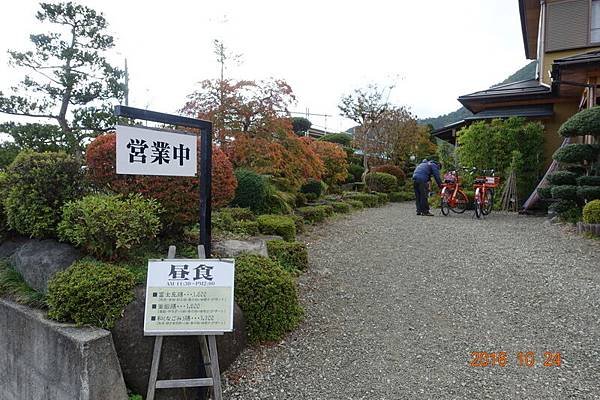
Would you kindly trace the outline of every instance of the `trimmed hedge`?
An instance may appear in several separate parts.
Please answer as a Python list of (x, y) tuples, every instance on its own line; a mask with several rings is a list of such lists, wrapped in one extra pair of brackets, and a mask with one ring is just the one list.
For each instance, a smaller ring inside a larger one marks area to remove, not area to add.
[(600, 200), (594, 200), (587, 203), (583, 209), (583, 222), (591, 224), (600, 224)]
[(304, 193), (306, 195), (312, 194), (311, 199), (315, 199), (320, 197), (323, 192), (324, 187), (322, 182), (318, 180), (313, 179), (309, 179), (301, 188), (301, 193)]
[(155, 200), (147, 200), (138, 195), (131, 195), (127, 197), (119, 195), (89, 195), (79, 200), (68, 203), (63, 207), (63, 218), (58, 227), (59, 238), (82, 248), (88, 253), (101, 258), (112, 259), (125, 255), (135, 246), (155, 238), (160, 230), (161, 225), (159, 216), (160, 212), (160, 205)]
[[(236, 209), (222, 209), (212, 214), (212, 225), (213, 229), (231, 233), (236, 235), (251, 236), (255, 235), (259, 233), (259, 223), (253, 219), (256, 219), (252, 213), (252, 219), (243, 219), (244, 218), (249, 218), (251, 214), (248, 214), (243, 211), (238, 212), (238, 211), (231, 212), (230, 210), (248, 210), (241, 208)], [(234, 216), (243, 217), (235, 220)]]
[(352, 199), (344, 199), (344, 202), (348, 204), (354, 209), (355, 209), (359, 210), (364, 208), (364, 204), (360, 200)]
[(572, 172), (566, 171), (559, 171), (554, 173), (549, 174), (547, 178), (550, 184), (555, 185), (574, 185), (578, 182), (576, 180), (578, 175)]
[(298, 294), (295, 280), (292, 275), (288, 272), (277, 262), (269, 258), (256, 255), (245, 254), (236, 258), (235, 291), (236, 301), (244, 313), (249, 340), (251, 343), (280, 340), (289, 332), (296, 328), (302, 320), (304, 312), (298, 300)]
[(553, 186), (551, 190), (552, 198), (557, 199), (571, 200), (575, 200), (578, 198), (577, 193), (577, 186), (571, 185), (560, 185), (558, 186)]
[(339, 201), (335, 201), (330, 203), (331, 207), (332, 206), (335, 213), (345, 214), (350, 212), (350, 205), (344, 202)]
[(545, 187), (541, 188), (538, 188), (537, 191), (539, 196), (543, 199), (551, 199), (552, 197), (552, 192), (551, 194), (552, 187)]
[(348, 167), (349, 178), (351, 177), (352, 179), (348, 179), (349, 182), (360, 182), (362, 178), (362, 174), (364, 173), (364, 167), (361, 167), (363, 166), (357, 164), (351, 163)]
[(124, 309), (134, 298), (133, 290), (135, 283), (134, 275), (124, 268), (91, 260), (80, 260), (65, 270), (57, 273), (49, 282), (47, 300), (49, 307), (48, 316), (52, 319), (63, 322), (73, 321), (79, 326), (90, 325), (106, 329), (112, 328), (117, 320), (121, 317)]
[(375, 195), (366, 193), (352, 192), (354, 193), (346, 194), (344, 197), (345, 199), (358, 200), (362, 202), (365, 207), (377, 207), (379, 204), (379, 198)]
[(231, 205), (249, 209), (256, 213), (260, 213), (266, 210), (267, 206), (266, 202), (268, 191), (268, 182), (264, 177), (250, 170), (241, 168), (234, 171), (237, 182), (237, 186), (233, 200), (231, 201)]
[(320, 206), (307, 206), (305, 207), (301, 207), (296, 210), (303, 218), (305, 220), (311, 223), (315, 223), (324, 221), (327, 216), (327, 210)]
[(233, 207), (224, 208), (220, 209), (220, 212), (229, 214), (234, 220), (245, 221), (255, 221), (256, 217), (254, 213), (248, 208)]
[(413, 201), (415, 200), (415, 196), (414, 192), (393, 192), (389, 194), (389, 201), (392, 202), (398, 202)]
[(574, 173), (575, 175), (579, 177), (585, 175), (587, 171), (585, 167), (577, 165), (567, 165), (565, 169), (570, 172)]
[(581, 186), (577, 187), (577, 194), (579, 198), (583, 200), (590, 201), (600, 199), (600, 186)]
[(279, 262), (282, 267), (290, 272), (295, 273), (306, 270), (308, 266), (308, 254), (306, 246), (302, 243), (298, 242), (288, 242), (280, 240), (267, 241), (267, 248), (269, 257)]
[(396, 177), (390, 174), (382, 172), (371, 172), (366, 175), (366, 180), (365, 182), (368, 189), (373, 192), (381, 192), (386, 193), (394, 191), (398, 185), (398, 181)]
[(294, 219), (290, 217), (281, 215), (271, 215), (268, 214), (264, 215), (260, 215), (257, 220), (260, 232), (269, 235), (278, 235), (287, 241), (294, 241), (296, 234), (296, 227)]
[(597, 106), (592, 108), (581, 111), (571, 117), (559, 128), (558, 132), (561, 136), (565, 137), (582, 136), (587, 135), (600, 136), (600, 107)]
[(598, 156), (598, 149), (596, 146), (588, 144), (570, 144), (558, 149), (554, 154), (553, 157), (555, 161), (566, 163), (581, 163), (585, 161), (594, 161)]
[(394, 165), (379, 165), (381, 166), (376, 166), (372, 168), (373, 173), (374, 172), (380, 172), (389, 174), (394, 176), (397, 180), (398, 184), (404, 183), (405, 179), (406, 179), (406, 175), (401, 167)]
[(575, 201), (571, 200), (562, 200), (562, 199), (558, 201), (554, 203), (553, 203), (549, 206), (549, 210), (554, 211), (560, 215), (560, 214), (564, 213), (573, 208), (577, 208), (577, 204)]
[(577, 184), (580, 186), (600, 186), (600, 176), (580, 176), (577, 180)]

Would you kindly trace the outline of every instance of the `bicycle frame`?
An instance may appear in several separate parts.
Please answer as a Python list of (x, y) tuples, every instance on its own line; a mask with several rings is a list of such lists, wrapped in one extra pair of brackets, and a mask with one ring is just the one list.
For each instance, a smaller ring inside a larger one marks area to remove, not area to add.
[[(483, 176), (477, 177), (474, 184), (475, 192), (474, 200), (475, 204), (475, 216), (479, 218), (490, 214), (493, 206), (494, 196), (494, 190), (499, 184), (499, 177), (494, 176), (494, 169), (490, 170), (483, 170), (482, 173), (491, 172), (491, 176)], [(491, 193), (488, 199), (487, 193)]]

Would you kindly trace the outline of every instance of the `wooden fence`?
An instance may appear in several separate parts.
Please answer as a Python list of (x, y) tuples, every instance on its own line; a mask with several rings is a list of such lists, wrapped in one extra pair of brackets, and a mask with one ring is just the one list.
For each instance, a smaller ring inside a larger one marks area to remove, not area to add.
[(593, 234), (596, 235), (600, 236), (600, 224), (589, 224), (581, 222), (577, 222), (577, 233), (580, 234), (588, 232)]

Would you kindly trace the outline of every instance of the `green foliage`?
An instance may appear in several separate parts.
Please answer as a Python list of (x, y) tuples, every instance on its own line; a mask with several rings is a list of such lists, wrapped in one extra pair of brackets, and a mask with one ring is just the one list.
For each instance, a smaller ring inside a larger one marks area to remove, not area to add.
[(577, 194), (579, 198), (583, 200), (590, 201), (600, 199), (600, 186), (581, 186), (577, 187)]
[(576, 223), (581, 220), (582, 216), (582, 210), (580, 207), (576, 206), (568, 209), (567, 210), (560, 213), (559, 214), (561, 221), (566, 222), (572, 223)]
[(268, 192), (268, 183), (264, 177), (250, 170), (240, 168), (235, 171), (235, 175), (238, 183), (235, 193), (235, 196), (230, 205), (252, 209), (251, 210), (255, 213), (259, 213), (263, 212), (268, 208), (266, 203)]
[[(20, 149), (15, 143), (11, 142), (2, 142), (0, 145), (0, 170), (5, 170), (14, 160), (19, 153)], [(2, 132), (2, 128), (0, 126), (0, 132)]]
[(68, 203), (63, 207), (63, 217), (58, 227), (59, 238), (82, 248), (89, 254), (105, 259), (113, 259), (127, 255), (132, 248), (156, 237), (161, 227), (159, 216), (160, 206), (156, 201), (143, 199), (140, 195), (131, 195), (127, 197), (119, 195), (89, 195), (79, 200)]
[(352, 199), (344, 199), (344, 203), (345, 202), (350, 205), (353, 209), (355, 209), (359, 210), (364, 208), (364, 204), (360, 200)]
[(351, 147), (353, 139), (352, 135), (345, 133), (331, 133), (322, 136), (317, 140), (322, 141), (323, 141), (335, 143), (339, 144), (345, 147)]
[(455, 170), (457, 166), (455, 150), (455, 147), (449, 143), (439, 139), (437, 147), (437, 155), (438, 159), (441, 163), (444, 170), (446, 171)]
[(494, 120), (490, 123), (483, 121), (474, 123), (458, 132), (458, 140), (459, 146), (456, 150), (460, 163), (465, 166), (475, 166), (482, 169), (495, 169), (504, 181), (515, 156), (515, 151), (519, 152), (521, 156), (518, 163), (520, 167), (516, 170), (517, 182), (517, 189), (520, 198), (525, 198), (535, 188), (541, 173), (543, 165), (543, 153), (544, 127), (538, 122), (528, 122), (523, 118), (510, 118), (506, 120)]
[(295, 202), (296, 207), (299, 207), (306, 206), (308, 199), (306, 194), (299, 192), (297, 193), (296, 194), (296, 204)]
[(600, 186), (600, 176), (580, 176), (577, 180), (577, 184), (580, 186)]
[(307, 195), (312, 193), (315, 197), (316, 195), (315, 199), (320, 197), (323, 192), (324, 186), (322, 182), (322, 181), (317, 180), (313, 179), (309, 179), (301, 188), (301, 192)]
[(549, 174), (547, 178), (550, 184), (555, 185), (574, 185), (578, 182), (576, 181), (577, 177), (575, 173), (567, 171), (559, 171), (554, 173)]
[(571, 185), (561, 185), (557, 186), (552, 186), (551, 192), (552, 194), (552, 198), (556, 199), (573, 200), (577, 200), (577, 186)]
[(302, 243), (298, 242), (288, 242), (280, 240), (267, 241), (268, 254), (271, 258), (279, 262), (282, 267), (288, 271), (295, 274), (299, 271), (305, 271), (308, 267), (308, 254), (306, 246)]
[(573, 173), (578, 177), (586, 174), (587, 171), (585, 167), (580, 165), (566, 165), (565, 170)]
[(546, 187), (540, 188), (537, 189), (539, 196), (543, 199), (551, 199), (552, 197), (552, 192), (551, 194), (552, 187), (550, 186)]
[(588, 144), (570, 144), (558, 149), (553, 156), (554, 160), (564, 163), (581, 163), (585, 161), (594, 161), (598, 156), (598, 150), (595, 146)]
[(374, 194), (377, 196), (379, 205), (384, 205), (389, 202), (389, 197), (387, 193), (382, 193), (376, 192), (372, 194)]
[(302, 320), (304, 312), (298, 301), (298, 294), (296, 284), (292, 275), (284, 269), (275, 261), (269, 258), (256, 255), (245, 254), (236, 258), (235, 291), (236, 301), (244, 313), (249, 340), (252, 343), (267, 341), (273, 341), (282, 339), (286, 333), (295, 329)]
[(45, 296), (41, 293), (36, 291), (28, 286), (19, 273), (15, 270), (4, 260), (0, 260), (0, 297), (8, 298), (20, 304), (36, 308), (46, 308)]
[(259, 226), (253, 213), (248, 208), (224, 208), (214, 213), (213, 211), (211, 221), (215, 234), (228, 233), (244, 237), (257, 235), (259, 231)]
[(590, 224), (600, 224), (600, 200), (594, 200), (587, 203), (583, 209), (583, 222)]
[(330, 203), (328, 203), (332, 206), (335, 213), (345, 214), (350, 212), (350, 205), (344, 202), (340, 201), (335, 201)]
[(294, 241), (296, 234), (296, 225), (294, 219), (288, 216), (278, 215), (272, 215), (266, 214), (258, 216), (257, 220), (260, 232), (269, 235), (278, 235), (287, 241)]
[(293, 193), (286, 192), (275, 189), (273, 185), (269, 184), (267, 187), (267, 194), (265, 200), (263, 213), (276, 214), (288, 214), (292, 212), (295, 205), (296, 198)]
[(325, 220), (327, 216), (326, 211), (323, 207), (317, 206), (308, 206), (304, 207), (300, 207), (295, 211), (300, 214), (306, 222), (314, 223), (321, 222)]
[(564, 213), (573, 208), (575, 208), (578, 206), (576, 202), (572, 200), (564, 200), (562, 199), (558, 201), (553, 203), (549, 206), (549, 211), (553, 211), (560, 215)]
[(440, 208), (441, 202), (441, 198), (439, 194), (435, 194), (435, 195), (428, 197), (428, 203), (430, 208)]
[(348, 172), (351, 177), (350, 182), (360, 182), (362, 179), (362, 174), (364, 173), (364, 169), (365, 168), (360, 165), (352, 163), (350, 163), (348, 167)]
[(79, 326), (90, 325), (110, 330), (121, 316), (126, 305), (134, 299), (133, 289), (135, 282), (134, 275), (124, 268), (91, 260), (80, 260), (65, 270), (57, 273), (49, 282), (47, 300), (49, 307), (48, 317), (61, 322), (72, 321)]
[(142, 396), (140, 395), (135, 394), (131, 394), (130, 396), (129, 394), (129, 399), (127, 400), (143, 400)]
[(367, 187), (370, 191), (388, 193), (394, 191), (398, 185), (398, 181), (396, 177), (390, 174), (381, 172), (371, 172), (366, 175), (366, 183)]
[(302, 134), (309, 130), (312, 125), (311, 121), (305, 118), (301, 117), (296, 117), (292, 118), (292, 128), (294, 132), (295, 133), (303, 136)]
[(372, 194), (356, 192), (349, 192), (344, 195), (344, 199), (358, 200), (362, 202), (365, 207), (377, 207), (379, 204), (379, 199), (376, 195)]
[(256, 217), (254, 213), (248, 208), (233, 207), (224, 208), (220, 209), (220, 213), (225, 213), (231, 216), (234, 220), (243, 221), (255, 221)]
[(392, 202), (398, 202), (413, 201), (415, 200), (415, 196), (414, 192), (393, 192), (389, 194), (389, 201)]
[(17, 153), (21, 150), (29, 150), (37, 152), (43, 152), (50, 151), (54, 152), (63, 151), (68, 152), (76, 149), (78, 144), (69, 142), (73, 138), (64, 133), (59, 126), (50, 124), (31, 123), (25, 124), (19, 124), (12, 122), (0, 124), (0, 131), (8, 133), (13, 139), (14, 143), (10, 143), (17, 149)]
[(559, 128), (558, 132), (561, 136), (565, 137), (582, 136), (587, 135), (600, 136), (600, 107), (597, 106), (592, 108), (583, 110), (572, 116)]
[(67, 202), (78, 198), (82, 192), (82, 176), (81, 165), (72, 157), (63, 152), (54, 153), (50, 152), (42, 153), (27, 152), (20, 153), (8, 169), (6, 179), (8, 189), (4, 203), (8, 224), (10, 228), (24, 235), (41, 238), (55, 236), (57, 224), (61, 219), (61, 207)]
[(402, 168), (395, 165), (386, 164), (373, 167), (371, 171), (374, 172), (379, 172), (386, 173), (392, 175), (396, 178), (399, 185), (403, 184), (405, 182), (406, 176)]

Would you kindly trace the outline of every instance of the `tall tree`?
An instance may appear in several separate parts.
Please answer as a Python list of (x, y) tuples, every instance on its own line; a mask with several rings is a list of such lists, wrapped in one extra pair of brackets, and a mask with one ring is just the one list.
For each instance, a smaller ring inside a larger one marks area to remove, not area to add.
[(26, 68), (35, 75), (26, 74), (18, 86), (12, 88), (13, 95), (5, 95), (0, 92), (0, 112), (15, 115), (56, 120), (68, 143), (72, 145), (72, 151), (76, 154), (80, 154), (84, 147), (86, 138), (93, 137), (99, 132), (109, 129), (114, 121), (110, 107), (110, 100), (123, 98), (125, 88), (121, 80), (124, 76), (123, 71), (110, 65), (104, 56), (105, 52), (114, 46), (113, 36), (106, 34), (107, 22), (101, 13), (87, 7), (68, 2), (56, 4), (40, 3), (41, 9), (35, 17), (42, 23), (48, 22), (59, 26), (51, 33), (29, 35), (35, 49), (24, 51), (9, 51), (11, 66)]
[(381, 151), (382, 139), (379, 127), (381, 120), (385, 113), (390, 107), (388, 100), (384, 99), (385, 89), (381, 89), (376, 85), (370, 85), (365, 88), (355, 89), (353, 93), (343, 97), (338, 107), (342, 116), (350, 119), (359, 124), (359, 128), (355, 136), (355, 141), (358, 146), (363, 152), (363, 164), (365, 171), (363, 174), (363, 182), (369, 170), (369, 158), (374, 156), (378, 157), (381, 156)]

